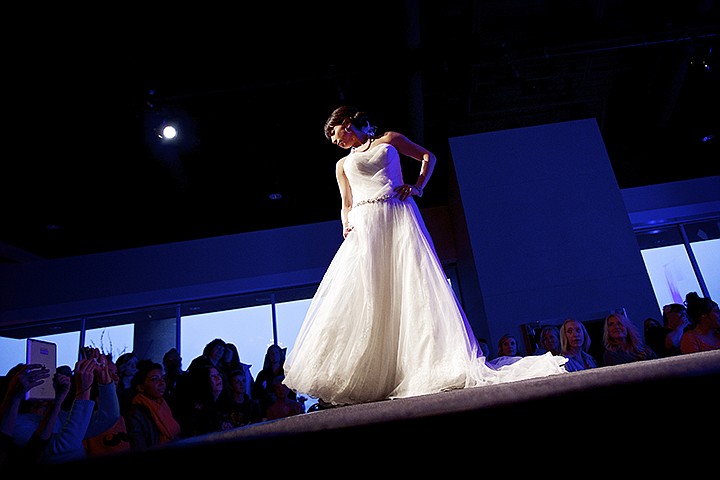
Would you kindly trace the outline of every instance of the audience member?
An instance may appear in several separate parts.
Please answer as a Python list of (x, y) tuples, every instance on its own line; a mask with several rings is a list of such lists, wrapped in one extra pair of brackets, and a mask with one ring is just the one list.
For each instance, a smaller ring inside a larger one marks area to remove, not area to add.
[(226, 342), (219, 338), (215, 338), (206, 344), (203, 349), (202, 354), (194, 358), (191, 362), (188, 368), (189, 373), (196, 368), (202, 368), (208, 365), (217, 366), (218, 368), (222, 368), (222, 361), (225, 355), (226, 346)]
[(180, 425), (174, 417), (169, 405), (164, 397), (165, 389), (165, 382), (163, 376), (163, 369), (161, 365), (150, 360), (142, 360), (137, 364), (138, 369), (132, 380), (131, 387), (132, 391), (136, 392), (132, 399), (130, 409), (124, 414), (130, 439), (130, 446), (133, 451), (142, 450), (157, 445), (173, 441), (180, 437), (181, 431)]
[(578, 371), (598, 367), (597, 361), (589, 352), (591, 341), (590, 335), (582, 322), (569, 318), (564, 321), (560, 328), (560, 336), (561, 352), (568, 360), (565, 366), (568, 372)]
[(225, 430), (233, 427), (228, 419), (227, 401), (223, 396), (229, 394), (225, 393), (224, 375), (219, 368), (210, 364), (191, 372), (194, 397), (192, 408), (188, 413), (187, 422), (183, 427), (183, 436), (193, 436)]
[(517, 352), (517, 341), (516, 337), (508, 333), (503, 335), (498, 342), (498, 352), (495, 358), (489, 361), (486, 360), (486, 363), (493, 368), (497, 369), (505, 365), (511, 364), (519, 360), (521, 357)]
[(228, 387), (227, 404), (226, 409), (228, 413), (228, 419), (233, 427), (240, 427), (252, 423), (256, 423), (262, 421), (263, 417), (259, 404), (248, 392), (247, 385), (247, 380), (248, 376), (244, 368), (242, 367), (231, 372), (228, 378), (229, 382)]
[(187, 381), (187, 372), (182, 367), (182, 358), (177, 349), (173, 347), (166, 351), (162, 360), (164, 371), (165, 390), (164, 397), (176, 415), (178, 409), (177, 402), (178, 391), (183, 389), (182, 383)]
[(121, 414), (124, 414), (130, 406), (135, 393), (131, 386), (132, 380), (137, 371), (137, 366), (139, 359), (134, 352), (127, 352), (119, 356), (115, 363), (118, 375), (117, 394), (119, 399)]
[(291, 398), (292, 391), (283, 383), (284, 375), (279, 375), (274, 377), (271, 384), (272, 392), (272, 401), (266, 410), (265, 417), (270, 420), (292, 416), (305, 413), (305, 405), (295, 398)]
[(661, 357), (662, 350), (664, 350), (664, 338), (665, 334), (663, 324), (654, 317), (647, 317), (643, 323), (643, 333), (646, 344), (652, 348), (659, 357)]
[(195, 411), (198, 405), (198, 396), (200, 391), (204, 392), (207, 386), (207, 367), (211, 366), (216, 367), (219, 372), (223, 373), (224, 360), (226, 353), (226, 342), (220, 338), (214, 338), (205, 345), (201, 354), (192, 360), (186, 371), (187, 377), (182, 380), (180, 388), (176, 385), (174, 412), (175, 416), (182, 428), (182, 437), (195, 435), (193, 425), (194, 419), (197, 414)]
[(607, 316), (603, 324), (603, 344), (604, 348), (603, 357), (603, 364), (606, 366), (628, 363), (636, 361), (654, 359), (658, 357), (654, 350), (645, 344), (636, 328), (623, 313), (615, 312)]
[(680, 345), (681, 352), (684, 354), (705, 351), (720, 349), (720, 310), (717, 303), (708, 297), (701, 297), (695, 292), (689, 292), (686, 296), (686, 306), (689, 319), (693, 327), (684, 332), (681, 338)]
[[(71, 366), (67, 365), (61, 365), (56, 368), (56, 372), (60, 374), (64, 375), (69, 378), (72, 383), (73, 377), (73, 370)], [(67, 395), (61, 406), (62, 410), (69, 411), (72, 406), (74, 399), (73, 395)]]
[[(112, 454), (129, 451), (130, 447), (129, 438), (124, 417), (120, 414), (114, 425), (107, 430), (97, 435), (85, 438), (83, 443), (86, 453), (89, 457)], [(117, 373), (117, 367), (110, 356), (106, 354), (106, 360), (109, 374), (117, 389), (119, 381), (119, 377)], [(91, 399), (97, 400), (98, 391), (94, 386), (91, 390)], [(99, 350), (94, 348), (93, 358), (99, 358)], [(98, 404), (96, 401), (96, 409)]]
[[(271, 344), (267, 349), (264, 357), (263, 368), (257, 375), (255, 379), (255, 383), (252, 395), (259, 403), (264, 417), (267, 409), (274, 399), (273, 379), (280, 376), (284, 377), (284, 365), (287, 349), (283, 348), (276, 344)], [(289, 395), (290, 399), (294, 400), (297, 398), (295, 393), (291, 391)]]
[(498, 356), (508, 356), (512, 357), (514, 356), (518, 356), (517, 340), (516, 337), (510, 334), (505, 334), (498, 340)]
[(483, 357), (487, 359), (489, 359), (491, 355), (489, 344), (486, 338), (477, 338), (479, 348), (480, 348)]
[[(59, 408), (49, 409), (44, 416), (43, 421), (33, 433), (26, 446), (22, 448), (15, 442), (14, 433), (19, 413), (21, 403), (25, 398), (26, 393), (33, 388), (42, 384), (45, 380), (50, 378), (50, 370), (39, 364), (25, 364), (21, 363), (10, 369), (0, 383), (0, 466), (14, 465), (27, 467), (28, 464), (38, 463), (48, 443), (53, 424), (56, 420), (60, 410)], [(56, 388), (55, 405), (62, 405), (62, 395), (66, 395), (70, 387), (68, 382), (62, 392)]]
[[(678, 303), (672, 303), (663, 306), (662, 314), (663, 322), (661, 326), (655, 319), (647, 319), (645, 325), (645, 341), (656, 353), (660, 357), (667, 357), (681, 354), (680, 345), (680, 341), (684, 332), (691, 326), (685, 305)], [(654, 322), (648, 322), (648, 320), (653, 320)]]
[(246, 375), (246, 387), (248, 396), (252, 396), (252, 388), (254, 384), (254, 379), (250, 371), (252, 365), (246, 364), (241, 362), (239, 353), (237, 347), (232, 343), (227, 343), (225, 353), (222, 364), (226, 385), (229, 383), (230, 375), (237, 370), (243, 370)]
[[(113, 426), (120, 415), (118, 400), (115, 387), (107, 367), (107, 363), (104, 354), (96, 358), (85, 358), (78, 361), (74, 369), (72, 382), (75, 387), (75, 397), (70, 411), (63, 411), (61, 407), (71, 381), (66, 375), (56, 373), (54, 385), (56, 393), (55, 400), (50, 402), (41, 401), (38, 409), (28, 401), (28, 412), (19, 415), (14, 434), (15, 442), (22, 446), (27, 445), (33, 433), (42, 422), (43, 415), (42, 411), (46, 408), (57, 409), (58, 413), (41, 460), (45, 463), (56, 463), (87, 458), (83, 443), (84, 439), (100, 434)], [(96, 401), (91, 400), (91, 388), (97, 383), (97, 394)]]
[(551, 325), (546, 325), (541, 327), (538, 337), (538, 347), (534, 353), (536, 355), (541, 355), (550, 352), (554, 355), (561, 355), (560, 334), (558, 327)]
[(221, 361), (222, 368), (226, 375), (235, 370), (241, 367), (241, 364), (239, 352), (235, 344), (227, 342), (225, 346), (224, 356)]

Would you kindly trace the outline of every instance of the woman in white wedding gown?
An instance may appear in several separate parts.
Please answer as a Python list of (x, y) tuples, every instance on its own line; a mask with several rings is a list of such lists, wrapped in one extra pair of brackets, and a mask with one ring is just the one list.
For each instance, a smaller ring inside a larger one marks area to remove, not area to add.
[[(326, 136), (336, 145), (351, 152), (336, 164), (336, 174), (342, 202), (341, 215), (344, 239), (317, 289), (295, 343), (285, 360), (285, 384), (298, 393), (308, 394), (330, 404), (352, 404), (433, 393), (453, 389), (479, 386), (564, 372), (565, 357), (550, 355), (520, 357), (513, 363), (494, 370), (487, 365), (464, 313), (448, 282), (413, 196), (421, 196), (435, 166), (436, 156), (399, 133), (390, 131), (377, 136), (367, 114), (352, 107), (342, 106), (333, 111), (325, 125)], [(419, 160), (420, 172), (415, 184), (405, 183), (401, 169), (400, 154)]]

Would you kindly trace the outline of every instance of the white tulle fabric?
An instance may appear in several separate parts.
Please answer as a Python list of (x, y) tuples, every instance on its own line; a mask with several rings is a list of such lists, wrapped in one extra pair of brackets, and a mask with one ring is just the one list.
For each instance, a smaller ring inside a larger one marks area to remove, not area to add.
[(451, 389), (480, 386), (566, 372), (562, 365), (567, 359), (547, 355), (518, 358), (513, 364), (491, 369), (482, 357), (473, 333), (446, 277), (416, 204), (412, 198), (402, 201), (394, 196), (394, 188), (403, 184), (399, 153), (392, 145), (380, 143), (365, 152), (353, 152), (345, 158), (344, 169), (352, 188), (354, 205), (348, 217), (354, 228), (338, 249), (315, 294), (296, 340), (285, 361), (285, 384), (298, 393), (304, 393), (334, 404), (351, 404), (433, 393)]

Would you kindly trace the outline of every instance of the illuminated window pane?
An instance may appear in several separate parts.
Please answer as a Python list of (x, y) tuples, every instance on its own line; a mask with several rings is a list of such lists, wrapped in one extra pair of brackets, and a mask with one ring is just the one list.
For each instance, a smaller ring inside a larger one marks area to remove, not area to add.
[(714, 239), (710, 240), (691, 243), (693, 254), (694, 254), (710, 298), (715, 299), (720, 299), (720, 239)]
[(254, 378), (262, 368), (264, 357), (267, 347), (273, 343), (272, 314), (271, 304), (202, 314), (183, 317), (181, 323), (181, 355), (183, 359), (183, 368), (187, 369), (194, 358), (201, 355), (204, 348), (209, 342), (216, 338), (220, 338), (227, 343), (233, 343), (237, 348), (240, 356), (241, 362), (252, 365), (251, 372)]
[(118, 357), (124, 353), (131, 352), (133, 349), (134, 324), (127, 324), (86, 330), (85, 341), (85, 346), (97, 348), (105, 355), (111, 354), (113, 360), (117, 360)]
[(280, 303), (276, 304), (278, 339), (278, 343), (283, 347), (288, 347), (288, 353), (292, 348), (299, 332), (311, 302), (311, 299), (302, 300)]

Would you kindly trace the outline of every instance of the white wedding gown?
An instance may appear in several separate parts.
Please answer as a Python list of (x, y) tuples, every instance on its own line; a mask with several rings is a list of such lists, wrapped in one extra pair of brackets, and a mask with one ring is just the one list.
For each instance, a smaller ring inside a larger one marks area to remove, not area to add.
[(354, 205), (348, 217), (353, 229), (338, 249), (315, 294), (296, 340), (285, 361), (285, 384), (296, 392), (310, 395), (332, 404), (352, 404), (433, 393), (451, 389), (479, 386), (565, 372), (565, 358), (548, 355), (522, 357), (512, 364), (494, 370), (485, 363), (470, 326), (446, 277), (417, 206), (412, 197), (403, 202), (394, 196), (394, 188), (403, 184), (400, 157), (395, 147), (380, 142), (365, 152), (351, 152), (344, 161), (344, 170), (352, 188)]

